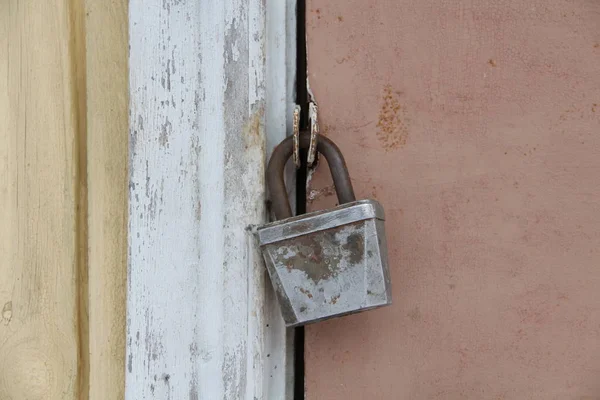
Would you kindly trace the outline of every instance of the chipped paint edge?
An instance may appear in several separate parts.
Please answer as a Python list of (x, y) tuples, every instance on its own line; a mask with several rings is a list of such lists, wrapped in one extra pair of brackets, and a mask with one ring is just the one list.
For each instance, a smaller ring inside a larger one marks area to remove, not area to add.
[[(266, 43), (268, 56), (267, 63), (266, 86), (267, 94), (266, 121), (267, 151), (268, 157), (276, 145), (293, 132), (293, 110), (295, 106), (296, 64), (296, 0), (286, 0), (278, 2), (267, 2), (267, 39)], [(286, 328), (275, 293), (269, 280), (267, 290), (266, 313), (269, 327), (266, 336), (266, 349), (267, 357), (265, 377), (265, 386), (268, 393), (267, 399), (281, 399), (292, 400), (294, 387), (294, 330)], [(295, 209), (295, 188), (293, 184), (288, 186), (291, 206)], [(290, 165), (286, 173), (288, 182), (293, 182), (295, 175), (294, 167)]]

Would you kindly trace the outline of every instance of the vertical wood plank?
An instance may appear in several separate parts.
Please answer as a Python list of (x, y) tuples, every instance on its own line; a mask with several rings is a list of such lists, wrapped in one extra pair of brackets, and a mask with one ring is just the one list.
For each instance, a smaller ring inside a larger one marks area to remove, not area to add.
[(135, 0), (130, 3), (130, 88), (131, 104), (130, 127), (129, 260), (126, 399), (158, 398), (163, 399), (264, 399), (265, 274), (263, 266), (247, 226), (264, 222), (265, 107), (264, 66), (264, 4), (261, 0), (188, 2)]
[[(292, 115), (295, 102), (296, 48), (296, 0), (286, 0), (275, 2), (269, 2), (266, 11), (266, 49), (268, 56), (266, 62), (266, 131), (267, 153), (269, 157), (273, 148), (292, 132)], [(267, 358), (265, 366), (265, 375), (266, 399), (292, 399), (294, 384), (294, 329), (286, 329), (279, 306), (270, 282), (268, 282), (265, 304), (267, 328), (265, 334)], [(288, 187), (291, 207), (295, 209), (295, 186), (290, 183)], [(286, 172), (287, 182), (295, 182), (295, 170), (291, 164)]]
[(124, 399), (125, 353), (127, 224), (128, 96), (128, 2), (124, 0), (85, 0), (85, 31), (87, 122), (88, 221), (89, 309), (89, 400)]
[(0, 47), (5, 50), (0, 60), (0, 118), (0, 349), (0, 400), (37, 399), (53, 400), (120, 399), (124, 398), (124, 369), (126, 245), (127, 125), (127, 5), (125, 1), (101, 2), (72, 0), (50, 4), (10, 1), (0, 3), (1, 36)]
[(74, 66), (77, 56), (73, 40), (72, 5), (65, 0), (52, 3), (5, 1), (0, 6), (3, 54), (1, 58), (0, 108), (3, 117), (0, 122), (0, 195), (2, 207), (2, 220), (0, 224), (0, 369), (0, 398), (9, 400), (32, 399), (75, 399), (79, 390), (78, 359), (79, 338), (77, 284), (79, 263), (77, 206), (81, 189), (77, 153), (79, 137), (78, 94), (75, 89)]

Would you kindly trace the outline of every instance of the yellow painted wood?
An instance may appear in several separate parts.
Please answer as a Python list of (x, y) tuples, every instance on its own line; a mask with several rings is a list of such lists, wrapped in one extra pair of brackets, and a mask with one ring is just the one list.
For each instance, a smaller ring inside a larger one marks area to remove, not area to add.
[(86, 45), (88, 198), (89, 292), (90, 400), (124, 399), (126, 320), (127, 241), (128, 151), (128, 29), (127, 0), (87, 0), (85, 9)]
[(126, 2), (77, 1), (31, 2), (9, 0), (0, 2), (0, 165), (0, 400), (40, 399), (49, 400), (123, 399), (124, 361), (124, 322), (126, 226), (127, 130)]

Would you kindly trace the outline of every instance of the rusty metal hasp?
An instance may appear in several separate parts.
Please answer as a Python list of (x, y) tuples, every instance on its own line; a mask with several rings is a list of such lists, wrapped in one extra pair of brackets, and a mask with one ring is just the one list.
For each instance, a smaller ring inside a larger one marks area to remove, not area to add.
[[(273, 210), (278, 221), (258, 227), (257, 233), (259, 242), (271, 280), (277, 295), (287, 327), (298, 326), (391, 304), (391, 286), (387, 256), (387, 248), (384, 227), (384, 214), (382, 206), (374, 200), (364, 200), (356, 201), (345, 161), (338, 147), (329, 139), (320, 136), (316, 150), (325, 157), (330, 168), (340, 205), (334, 208), (293, 217), (287, 197), (283, 174), (285, 165), (293, 152), (293, 137), (288, 137), (274, 151), (268, 166), (267, 175)], [(299, 138), (301, 148), (309, 148), (310, 134), (304, 131)]]

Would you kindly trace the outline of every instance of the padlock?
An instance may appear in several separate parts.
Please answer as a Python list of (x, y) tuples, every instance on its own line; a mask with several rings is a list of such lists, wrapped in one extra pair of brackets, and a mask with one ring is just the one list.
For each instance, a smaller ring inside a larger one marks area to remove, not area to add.
[[(347, 168), (342, 154), (337, 146), (328, 138), (320, 136), (316, 150), (325, 157), (329, 166), (340, 205), (332, 209), (314, 212), (292, 217), (284, 180), (284, 168), (293, 151), (292, 137), (287, 138), (274, 149), (267, 170), (267, 181), (273, 211), (277, 220), (257, 228), (258, 241), (274, 288), (277, 296), (286, 326), (293, 327), (359, 312), (391, 304), (391, 284), (387, 256), (387, 247), (384, 226), (384, 210), (376, 200), (356, 200)], [(305, 149), (309, 147), (310, 135), (304, 131), (300, 136), (300, 147)]]

